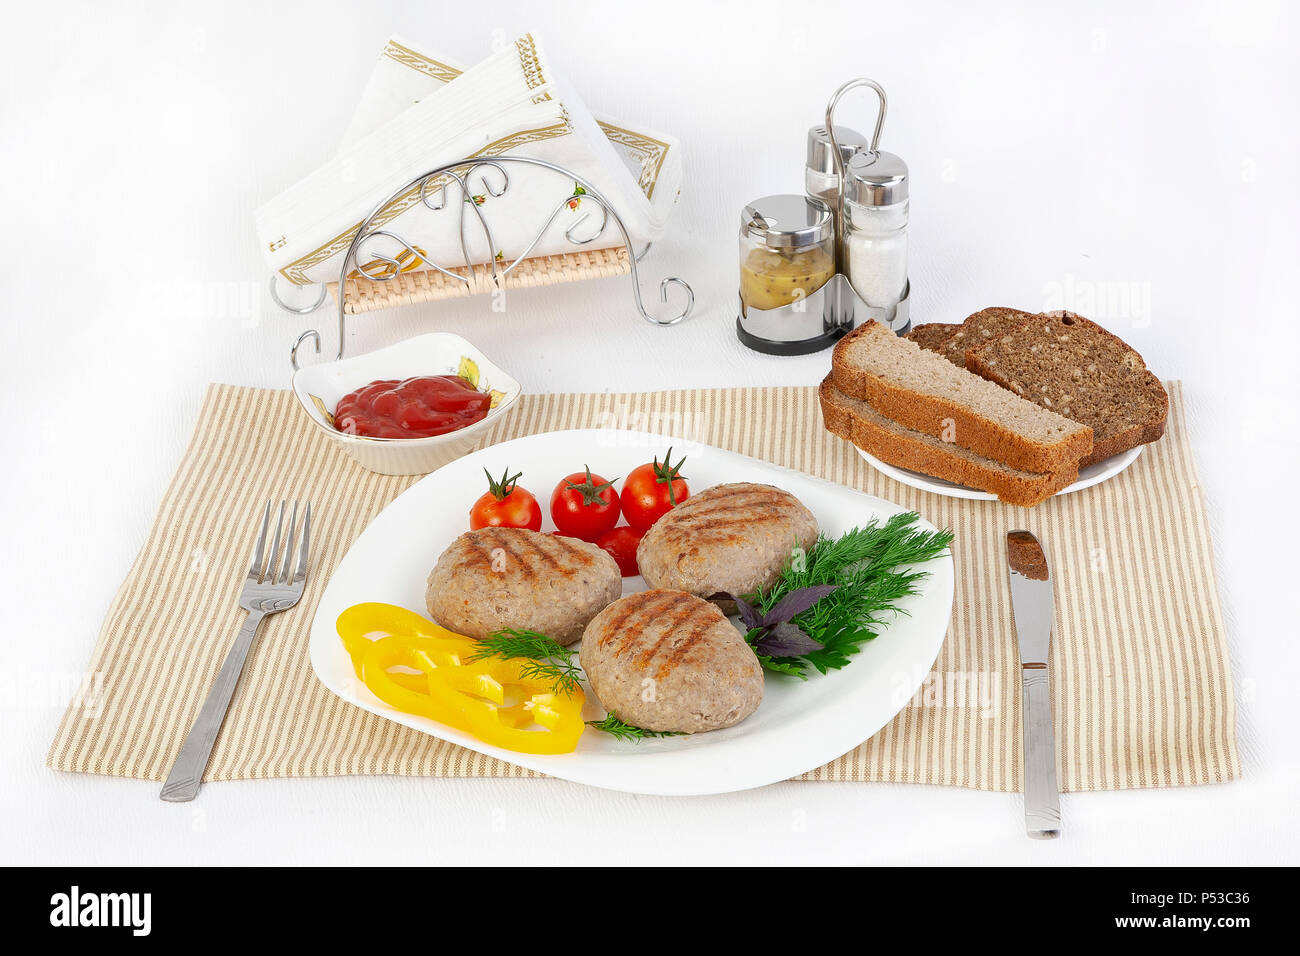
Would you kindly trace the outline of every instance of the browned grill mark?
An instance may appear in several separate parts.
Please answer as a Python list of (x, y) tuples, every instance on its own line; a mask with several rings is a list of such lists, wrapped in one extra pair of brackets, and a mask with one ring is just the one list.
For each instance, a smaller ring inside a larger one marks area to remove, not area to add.
[(492, 553), (499, 548), (506, 553), (505, 573), (515, 570), (525, 579), (530, 580), (536, 578), (536, 571), (531, 562), (526, 560), (524, 556), (512, 543), (516, 536), (504, 534), (494, 529), (488, 535), (484, 535), (487, 546), (486, 559), (490, 568), (493, 560)]
[(783, 497), (765, 493), (755, 493), (745, 500), (736, 500), (738, 496), (730, 496), (719, 501), (702, 501), (698, 507), (690, 508), (691, 500), (672, 513), (676, 520), (692, 520), (722, 513), (747, 513), (749, 509), (760, 508), (768, 509), (777, 508), (792, 510), (790, 502)]
[(736, 533), (754, 525), (786, 520), (786, 514), (772, 510), (762, 510), (747, 513), (744, 518), (732, 517), (719, 517), (672, 527), (665, 529), (664, 540), (668, 542), (679, 542), (687, 539), (694, 540), (699, 536), (720, 531)]
[(657, 594), (655, 600), (647, 600), (640, 602), (637, 616), (626, 621), (618, 635), (618, 639), (611, 650), (617, 657), (629, 652), (644, 636), (644, 629), (661, 615), (690, 600), (690, 596), (677, 591), (665, 591)]
[(623, 631), (629, 618), (640, 610), (648, 596), (656, 592), (641, 592), (622, 599), (617, 603), (617, 610), (603, 623), (603, 632), (599, 638), (599, 646), (606, 647), (613, 638)]
[[(572, 568), (563, 568), (557, 560), (555, 555), (549, 548), (550, 543), (542, 538), (527, 535), (521, 536), (521, 540), (525, 543), (530, 553), (536, 554), (542, 563), (548, 566), (549, 570), (572, 574)], [(557, 545), (559, 539), (552, 539)], [(545, 536), (546, 539), (552, 536)]]
[(656, 679), (662, 679), (680, 664), (685, 661), (692, 649), (703, 640), (705, 634), (711, 625), (703, 623), (696, 626), (685, 640), (673, 647), (667, 658), (659, 667), (656, 674)]
[[(576, 562), (584, 566), (590, 566), (594, 561), (589, 551), (562, 535), (547, 535), (551, 542), (562, 550), (566, 556), (571, 558)], [(571, 574), (573, 569), (567, 569)]]
[(729, 485), (716, 486), (689, 499), (687, 503), (692, 503), (696, 506), (729, 500), (744, 495), (770, 495), (778, 491), (770, 487), (748, 483), (734, 483)]
[(452, 571), (453, 575), (463, 573), (479, 571), (485, 565), (489, 567), (491, 559), (489, 550), (484, 548), (478, 535), (466, 534), (460, 539), (464, 546), (459, 553), (459, 557)]
[[(641, 653), (636, 660), (637, 666), (644, 671), (666, 644), (672, 642), (680, 630), (685, 629), (688, 624), (692, 624), (691, 635), (686, 639), (689, 641), (702, 634), (710, 627), (717, 623), (717, 616), (713, 611), (712, 605), (703, 604), (698, 601), (691, 601), (687, 607), (663, 625), (664, 632), (655, 643)], [(661, 665), (657, 676), (663, 676), (665, 669)]]
[(633, 620), (639, 628), (641, 622), (638, 618), (652, 609), (666, 598), (668, 603), (672, 603), (684, 596), (679, 592), (660, 590), (653, 590), (630, 595), (619, 602), (617, 611), (603, 624), (603, 632), (599, 639), (599, 646), (603, 648), (608, 646), (617, 638), (623, 638), (614, 649), (615, 653), (621, 653), (627, 643), (627, 638), (636, 636), (633, 626)]

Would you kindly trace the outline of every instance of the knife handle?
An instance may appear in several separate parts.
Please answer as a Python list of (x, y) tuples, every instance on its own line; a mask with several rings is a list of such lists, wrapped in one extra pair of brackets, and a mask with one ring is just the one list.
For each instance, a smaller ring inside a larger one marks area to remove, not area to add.
[(1024, 799), (1027, 833), (1031, 838), (1048, 839), (1061, 835), (1059, 795), (1056, 771), (1056, 750), (1051, 707), (1049, 673), (1043, 665), (1033, 668), (1022, 668), (1024, 765)]

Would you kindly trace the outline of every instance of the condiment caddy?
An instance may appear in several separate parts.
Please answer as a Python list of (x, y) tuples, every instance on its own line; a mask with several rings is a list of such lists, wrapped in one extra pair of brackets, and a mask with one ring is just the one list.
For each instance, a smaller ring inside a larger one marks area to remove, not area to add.
[[(902, 335), (910, 329), (910, 284), (907, 271), (908, 169), (901, 157), (878, 149), (887, 108), (886, 92), (873, 79), (859, 78), (841, 85), (828, 103), (824, 124), (810, 128), (807, 137), (804, 196), (789, 194), (764, 197), (747, 204), (741, 213), (739, 310), (736, 325), (738, 339), (750, 348), (770, 354), (806, 354), (826, 348), (860, 323), (872, 318)], [(856, 131), (834, 123), (835, 110), (845, 94), (860, 87), (876, 91), (880, 104), (871, 141)]]

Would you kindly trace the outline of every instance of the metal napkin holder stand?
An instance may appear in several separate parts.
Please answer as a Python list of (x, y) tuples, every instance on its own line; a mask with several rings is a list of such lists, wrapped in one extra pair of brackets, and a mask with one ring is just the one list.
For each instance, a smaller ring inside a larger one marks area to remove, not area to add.
[[(649, 243), (637, 253), (625, 224), (610, 203), (588, 182), (560, 165), (528, 157), (499, 155), (464, 159), (436, 167), (401, 185), (373, 209), (359, 224), (341, 263), (337, 288), (338, 361), (344, 357), (347, 338), (347, 282), (352, 278), (379, 283), (388, 282), (417, 268), (428, 267), (464, 285), (471, 296), (479, 288), (504, 289), (504, 280), (526, 259), (563, 211), (577, 201), (593, 203), (601, 212), (600, 227), (584, 239), (578, 230), (592, 215), (586, 211), (564, 233), (566, 239), (579, 249), (599, 239), (612, 219), (622, 238), (637, 311), (649, 324), (671, 327), (690, 315), (694, 305), (694, 292), (687, 282), (672, 275), (659, 281), (660, 301), (667, 304), (670, 284), (681, 288), (686, 294), (685, 307), (670, 317), (660, 319), (646, 309), (640, 286), (638, 264), (650, 247)], [(483, 186), (479, 193), (500, 198), (510, 187), (507, 165), (520, 164), (548, 169), (575, 185), (571, 193), (558, 203), (523, 251), (508, 264), (496, 258), (487, 263), (472, 263), (466, 239), (466, 209), (472, 210), (490, 249), (498, 249), (487, 217), (476, 201), (468, 181), (477, 173)], [(454, 185), (460, 192), (458, 228), (464, 268), (454, 271), (428, 259), (414, 244), (376, 221), (399, 198), (418, 187), (420, 203), (435, 213), (446, 208), (448, 187)], [(292, 307), (282, 300), (276, 287), (276, 273), (270, 278), (270, 295), (280, 308), (292, 314), (307, 315), (322, 307), (330, 291), (324, 282), (316, 301), (304, 307)], [(289, 352), (292, 369), (299, 370), (299, 349), (310, 340), (320, 355), (322, 338), (318, 330), (310, 328), (299, 336)], [(374, 251), (367, 252), (365, 267), (357, 264), (364, 246), (380, 236), (402, 248), (396, 256)], [(499, 184), (492, 181), (493, 170), (500, 178)]]

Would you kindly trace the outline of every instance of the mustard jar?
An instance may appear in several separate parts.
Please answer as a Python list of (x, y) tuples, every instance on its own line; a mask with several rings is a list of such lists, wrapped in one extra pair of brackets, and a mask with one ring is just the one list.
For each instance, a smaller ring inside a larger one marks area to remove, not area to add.
[(747, 204), (742, 211), (739, 238), (739, 309), (736, 334), (747, 347), (770, 354), (791, 355), (812, 353), (833, 344), (852, 324), (852, 314), (844, 315), (836, 272), (834, 220), (830, 206), (820, 200), (802, 195), (783, 194), (764, 197)]

